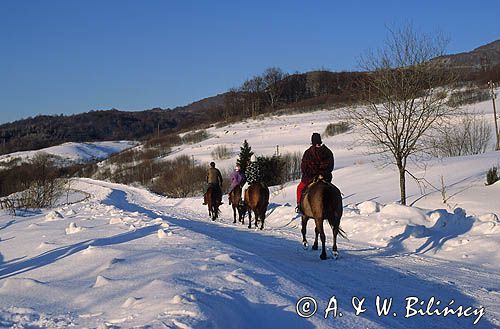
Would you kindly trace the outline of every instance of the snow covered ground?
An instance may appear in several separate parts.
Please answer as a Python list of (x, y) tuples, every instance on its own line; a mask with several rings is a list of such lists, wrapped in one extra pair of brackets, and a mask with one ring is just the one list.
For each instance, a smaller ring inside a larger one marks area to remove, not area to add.
[(107, 141), (105, 142), (98, 142), (80, 143), (70, 142), (34, 151), (25, 151), (12, 153), (0, 156), (0, 164), (3, 162), (8, 162), (15, 158), (19, 158), (22, 160), (30, 159), (36, 154), (40, 152), (48, 154), (65, 160), (69, 162), (82, 162), (99, 159), (104, 159), (115, 153), (119, 152), (125, 149), (135, 146), (138, 143), (127, 141)]
[[(486, 169), (500, 163), (500, 152), (490, 152), (477, 156), (457, 157), (412, 164), (411, 172), (439, 188), (444, 181), (447, 203), (443, 203), (442, 192), (428, 185), (422, 189), (412, 181), (408, 181), (409, 208), (396, 203), (399, 198), (397, 175), (394, 168), (380, 166), (376, 156), (367, 156), (353, 131), (323, 140), (335, 153), (334, 182), (344, 193), (344, 215), (340, 224), (350, 238), (338, 240), (340, 259), (320, 261), (319, 251), (305, 250), (301, 246), (300, 221), (294, 212), (296, 182), (273, 188), (264, 231), (248, 230), (245, 225), (232, 224), (232, 213), (225, 199), (220, 220), (211, 223), (201, 198), (168, 199), (138, 188), (88, 179), (76, 179), (71, 186), (93, 196), (82, 202), (14, 217), (4, 214), (0, 216), (0, 326), (63, 328), (69, 327), (108, 328), (330, 328), (491, 328), (500, 326), (500, 221), (500, 183), (484, 186)], [(177, 149), (173, 155), (188, 154), (203, 162), (211, 160), (210, 152), (218, 145), (227, 145), (235, 152), (231, 159), (217, 162), (218, 167), (227, 169), (233, 166), (242, 141), (246, 138), (257, 155), (274, 153), (277, 144), (281, 153), (305, 150), (312, 132), (323, 132), (327, 124), (341, 119), (334, 111), (320, 112), (267, 118), (207, 130), (213, 137), (200, 143)], [(377, 314), (384, 301), (393, 303), (386, 314)], [(481, 103), (474, 106), (488, 114), (490, 103)], [(309, 241), (313, 239), (314, 225), (311, 220), (308, 227)], [(327, 244), (331, 247), (331, 232), (327, 231)]]

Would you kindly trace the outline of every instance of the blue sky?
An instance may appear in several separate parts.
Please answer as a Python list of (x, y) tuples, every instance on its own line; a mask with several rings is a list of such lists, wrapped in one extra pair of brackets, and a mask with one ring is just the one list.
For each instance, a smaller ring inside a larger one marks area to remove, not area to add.
[(386, 26), (412, 22), (417, 30), (427, 33), (441, 31), (451, 38), (447, 53), (468, 51), (500, 38), (500, 1), (446, 1), (336, 1), (332, 0), (300, 1), (289, 0), (285, 1), (201, 1), (180, 0), (148, 1), (34, 1), (0, 0), (0, 123), (42, 114), (71, 114), (100, 109), (142, 110), (156, 107), (171, 108), (224, 92), (271, 66), (277, 66), (290, 73), (325, 68), (336, 71), (358, 70), (357, 58), (368, 49), (382, 46), (387, 33)]

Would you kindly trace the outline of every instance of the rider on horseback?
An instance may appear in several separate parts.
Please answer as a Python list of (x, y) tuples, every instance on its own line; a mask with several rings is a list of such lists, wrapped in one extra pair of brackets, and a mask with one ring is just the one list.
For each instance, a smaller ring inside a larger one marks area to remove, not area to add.
[(243, 191), (242, 195), (244, 195), (246, 190), (250, 184), (257, 182), (261, 183), (263, 180), (263, 176), (259, 164), (255, 155), (252, 155), (249, 163), (246, 170), (246, 181), (243, 187)]
[(332, 151), (327, 146), (323, 144), (319, 133), (312, 133), (311, 140), (312, 145), (304, 152), (301, 164), (302, 177), (297, 189), (297, 203), (296, 212), (301, 214), (300, 203), (304, 188), (308, 186), (317, 176), (321, 175), (326, 182), (331, 182), (332, 178), (332, 173), (334, 166), (334, 159)]
[[(222, 176), (219, 170), (215, 167), (215, 163), (211, 161), (210, 166), (210, 168), (208, 169), (206, 177), (207, 187), (205, 191), (204, 198), (204, 203), (202, 204), (206, 205), (207, 203), (206, 197), (206, 193), (211, 185), (217, 188), (221, 191), (222, 182), (223, 182)], [(222, 193), (219, 193), (220, 197), (219, 204), (223, 203), (222, 202)]]
[[(235, 171), (232, 173), (230, 177), (231, 183), (228, 193), (229, 196), (236, 186), (244, 184), (246, 180), (245, 176), (240, 170), (240, 166), (237, 164), (235, 167)], [(229, 198), (229, 204), (231, 204), (231, 198)]]

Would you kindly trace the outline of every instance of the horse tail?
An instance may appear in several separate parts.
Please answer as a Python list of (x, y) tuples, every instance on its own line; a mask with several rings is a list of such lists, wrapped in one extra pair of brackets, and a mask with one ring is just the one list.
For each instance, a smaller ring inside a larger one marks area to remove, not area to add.
[(339, 226), (338, 225), (337, 230), (336, 228), (338, 234), (343, 238), (349, 241), (349, 237), (348, 239), (347, 235), (343, 229)]

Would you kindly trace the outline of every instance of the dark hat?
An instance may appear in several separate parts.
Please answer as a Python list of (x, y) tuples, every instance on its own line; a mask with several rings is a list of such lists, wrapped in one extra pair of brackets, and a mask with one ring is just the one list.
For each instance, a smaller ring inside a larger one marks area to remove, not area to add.
[(210, 162), (210, 166), (213, 167), (215, 167), (215, 163), (214, 162)]
[(319, 133), (313, 133), (311, 139), (311, 143), (314, 145), (321, 145), (322, 143), (321, 137)]

